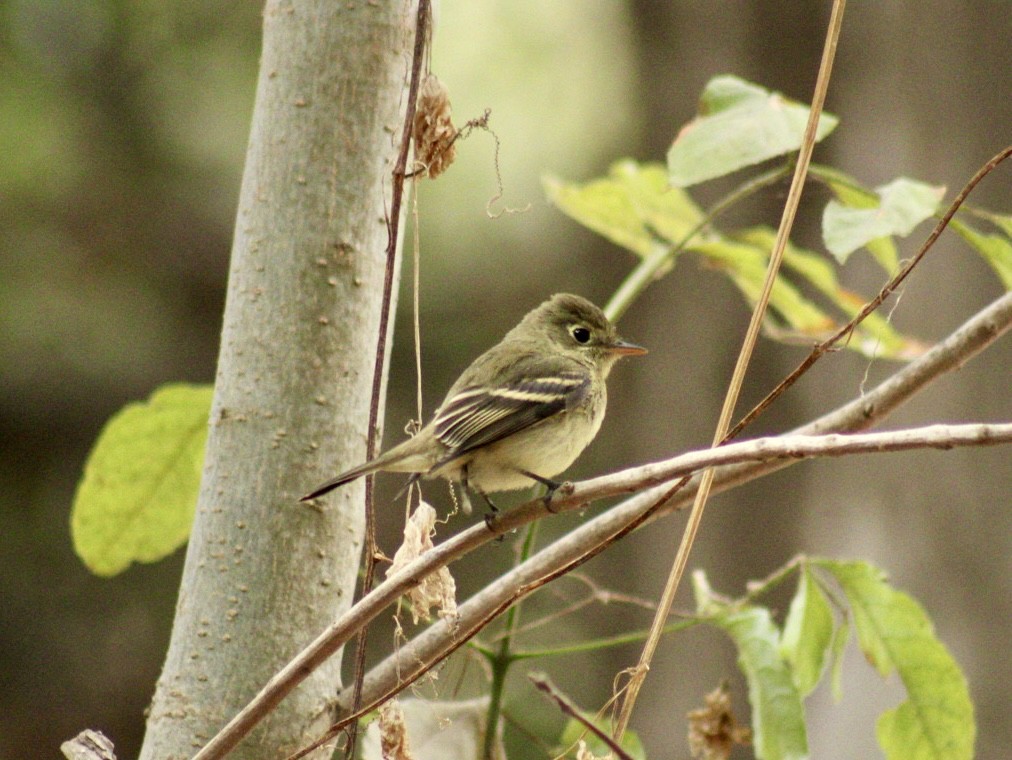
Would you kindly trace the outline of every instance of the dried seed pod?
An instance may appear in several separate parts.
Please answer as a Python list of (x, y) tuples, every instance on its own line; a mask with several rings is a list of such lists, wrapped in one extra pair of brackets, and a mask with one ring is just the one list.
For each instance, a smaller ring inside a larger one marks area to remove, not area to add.
[(731, 709), (731, 695), (723, 684), (705, 697), (705, 707), (688, 712), (689, 725), (688, 740), (692, 757), (704, 760), (727, 760), (735, 744), (747, 744), (751, 742), (751, 730), (747, 727), (739, 726)]
[(434, 74), (428, 74), (421, 86), (417, 104), (413, 127), (413, 135), (416, 161), (424, 166), (429, 177), (434, 179), (448, 168), (455, 158), (454, 138), (458, 135), (451, 119), (452, 113), (447, 89)]
[[(429, 575), (407, 593), (410, 602), (413, 621), (416, 625), (420, 619), (429, 620), (431, 608), (436, 607), (440, 617), (452, 619), (457, 615), (457, 607), (455, 599), (455, 581), (447, 568), (443, 567)], [(387, 572), (388, 577), (394, 574), (433, 547), (432, 536), (434, 532), (436, 513), (435, 509), (425, 502), (421, 502), (406, 524), (404, 531), (404, 541), (395, 554), (391, 565)]]

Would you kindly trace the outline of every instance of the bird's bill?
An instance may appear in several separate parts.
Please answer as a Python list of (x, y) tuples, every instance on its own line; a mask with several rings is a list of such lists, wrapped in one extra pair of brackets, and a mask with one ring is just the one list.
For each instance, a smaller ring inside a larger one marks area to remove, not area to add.
[(647, 349), (641, 346), (622, 340), (618, 340), (609, 347), (609, 352), (620, 355), (643, 355), (648, 353)]

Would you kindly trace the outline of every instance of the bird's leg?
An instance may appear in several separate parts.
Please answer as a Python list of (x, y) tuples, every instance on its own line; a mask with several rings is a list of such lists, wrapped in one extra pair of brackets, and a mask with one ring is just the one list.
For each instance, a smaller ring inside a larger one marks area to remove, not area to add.
[[(460, 507), (464, 515), (470, 515), (473, 510), (466, 480), (462, 478), (460, 492), (461, 500)], [(454, 501), (456, 505), (456, 497), (454, 494)]]
[(493, 503), (488, 494), (473, 484), (469, 483), (468, 472), (468, 465), (464, 465), (461, 471), (461, 479), (462, 491), (466, 500), (469, 489), (483, 498), (490, 510), (484, 517), (486, 525), (491, 532), (493, 529), (493, 524), (499, 511), (497, 506)]
[(555, 493), (563, 484), (559, 482), (546, 478), (527, 470), (520, 470), (520, 473), (545, 486), (546, 492), (543, 498), (544, 505), (549, 511), (554, 512), (551, 506), (552, 499)]

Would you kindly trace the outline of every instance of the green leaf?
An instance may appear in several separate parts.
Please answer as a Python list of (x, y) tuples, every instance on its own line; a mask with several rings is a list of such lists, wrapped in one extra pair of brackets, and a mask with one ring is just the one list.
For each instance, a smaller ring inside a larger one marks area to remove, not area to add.
[[(667, 154), (669, 179), (674, 186), (685, 187), (728, 174), (735, 171), (799, 149), (809, 114), (809, 107), (734, 76), (724, 75), (710, 80), (701, 96), (698, 116), (682, 128)], [(820, 141), (834, 129), (838, 122), (837, 118), (824, 112), (820, 118), (815, 140)]]
[[(855, 316), (865, 305), (865, 299), (841, 286), (834, 268), (824, 256), (788, 243), (784, 256), (784, 269), (803, 278), (849, 318)], [(846, 342), (845, 347), (871, 357), (909, 360), (923, 354), (930, 346), (915, 338), (898, 333), (885, 318), (877, 313), (871, 313), (859, 326), (850, 340)], [(766, 252), (772, 249), (776, 234), (771, 228), (761, 226), (746, 230), (736, 236), (739, 240), (749, 243)], [(824, 330), (826, 334), (839, 328), (842, 323), (825, 316), (832, 324)]]
[(669, 186), (664, 168), (658, 164), (639, 164), (628, 159), (612, 164), (607, 177), (581, 184), (565, 182), (555, 177), (546, 176), (541, 180), (548, 199), (570, 217), (616, 244), (644, 258), (667, 246), (666, 242), (679, 243), (699, 222), (704, 215), (684, 191)]
[[(703, 242), (693, 244), (692, 249), (704, 255), (728, 275), (745, 296), (750, 305), (754, 305), (761, 291), (765, 277), (768, 260), (768, 250), (743, 242), (734, 241), (724, 238), (712, 236)], [(774, 313), (786, 323), (789, 334), (769, 318), (765, 324), (766, 331), (775, 337), (801, 339), (807, 342), (827, 335), (836, 325), (835, 321), (802, 295), (796, 287), (783, 278), (777, 278), (770, 299), (770, 306)]]
[[(878, 208), (879, 198), (875, 192), (862, 186), (856, 179), (832, 167), (812, 163), (810, 170), (810, 175), (828, 185), (840, 203), (855, 208)], [(887, 274), (892, 275), (899, 269), (898, 256), (895, 244), (891, 237), (881, 237), (867, 242), (865, 246)]]
[(651, 254), (659, 242), (645, 226), (637, 214), (625, 187), (607, 178), (594, 180), (585, 184), (567, 183), (547, 175), (542, 182), (548, 199), (567, 215), (616, 244), (644, 258)]
[(806, 565), (802, 565), (796, 594), (792, 600), (786, 620), (780, 646), (781, 654), (791, 666), (792, 678), (803, 698), (813, 691), (821, 676), (834, 631), (834, 620), (827, 599)]
[(761, 760), (783, 760), (808, 757), (807, 737), (801, 696), (793, 681), (786, 662), (780, 655), (780, 633), (768, 610), (762, 607), (729, 605), (714, 596), (703, 573), (696, 570), (691, 578), (699, 615), (707, 617), (709, 623), (724, 630), (736, 644), (738, 651), (738, 664), (747, 679), (752, 715), (753, 744), (756, 756)]
[(842, 676), (843, 654), (850, 639), (851, 629), (849, 619), (843, 618), (834, 631), (833, 638), (830, 648), (831, 656), (831, 686), (834, 698), (838, 703), (842, 698)]
[(935, 635), (932, 624), (916, 600), (888, 586), (882, 571), (867, 563), (818, 560), (818, 564), (833, 574), (850, 603), (860, 646), (868, 659), (884, 677), (896, 670), (909, 697), (896, 708), (883, 713), (877, 724), (878, 740), (888, 759), (927, 760), (969, 760), (973, 755), (975, 728), (973, 709), (966, 680), (955, 661)]
[(1012, 289), (1012, 240), (1002, 234), (985, 234), (954, 218), (949, 224), (968, 244), (981, 254), (995, 271), (1006, 290)]
[(108, 577), (122, 571), (132, 562), (152, 562), (167, 556), (187, 540), (192, 522), (201, 473), (212, 392), (212, 387), (175, 384), (158, 388), (147, 402), (128, 404), (107, 422), (87, 461), (71, 510), (71, 529), (75, 550), (90, 571)]
[(989, 220), (1003, 231), (1006, 237), (1012, 238), (1012, 215), (1002, 215), (994, 213), (989, 213), (988, 216)]
[(670, 184), (664, 166), (658, 163), (639, 164), (630, 160), (618, 162), (611, 167), (609, 176), (625, 187), (638, 216), (648, 228), (673, 245), (681, 244), (704, 218), (704, 213), (695, 203), (686, 191)]
[(808, 757), (807, 739), (801, 695), (792, 680), (790, 671), (779, 653), (779, 632), (767, 609), (759, 607), (747, 607), (715, 617), (712, 622), (730, 635), (738, 649), (738, 664), (747, 679), (752, 713), (753, 740), (756, 756), (762, 760), (784, 760)]
[(879, 239), (893, 235), (906, 236), (919, 224), (935, 212), (945, 192), (945, 188), (931, 185), (900, 177), (887, 185), (876, 189), (879, 201), (872, 207), (867, 207), (863, 202), (859, 205), (849, 205), (837, 200), (831, 200), (824, 209), (822, 224), (824, 242), (827, 248), (841, 264), (857, 249)]

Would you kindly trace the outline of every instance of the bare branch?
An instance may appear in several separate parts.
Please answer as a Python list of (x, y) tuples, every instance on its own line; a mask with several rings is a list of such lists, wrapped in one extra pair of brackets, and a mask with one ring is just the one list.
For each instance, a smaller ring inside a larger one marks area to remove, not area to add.
[(528, 675), (529, 680), (550, 699), (556, 703), (562, 713), (584, 726), (586, 731), (594, 735), (603, 743), (621, 760), (632, 760), (632, 756), (623, 750), (621, 746), (582, 714), (551, 682), (544, 673)]
[[(651, 509), (665, 488), (663, 482), (696, 468), (730, 462), (718, 469), (714, 484), (718, 492), (818, 453), (825, 456), (832, 446), (812, 437), (823, 433), (867, 429), (938, 376), (961, 365), (992, 343), (1012, 325), (1012, 294), (1006, 294), (930, 351), (861, 398), (791, 433), (788, 444), (778, 448), (777, 439), (760, 439), (691, 454), (574, 484), (551, 502), (552, 511), (577, 508), (590, 499), (633, 491), (659, 481), (662, 485), (649, 488), (591, 520), (531, 557), (462, 605), (455, 624), (436, 623), (367, 674), (361, 696), (367, 710), (411, 682), (479, 631), (488, 620), (562, 571), (574, 567), (589, 548), (600, 544)], [(266, 714), (357, 631), (428, 574), (501, 535), (547, 514), (543, 500), (537, 499), (509, 511), (494, 523), (494, 533), (481, 523), (455, 535), (382, 583), (330, 626), (271, 679), (258, 694), (193, 760), (220, 758)], [(892, 440), (897, 448), (975, 445), (1012, 441), (1012, 425), (940, 426), (867, 436), (836, 436), (835, 446), (866, 451), (880, 450)], [(694, 482), (657, 510), (656, 515), (676, 510), (693, 499)], [(948, 440), (940, 436), (940, 427), (954, 433)], [(349, 694), (342, 694), (339, 703), (346, 708)], [(753, 459), (747, 459), (742, 448), (751, 448)], [(641, 471), (636, 485), (631, 471)]]
[[(363, 703), (374, 704), (415, 679), (477, 632), (492, 617), (541, 585), (543, 579), (571, 568), (592, 547), (606, 541), (651, 508), (667, 486), (661, 485), (640, 493), (581, 525), (506, 574), (458, 607), (458, 624), (452, 632), (442, 622), (433, 625), (367, 673), (363, 692)], [(1012, 327), (1012, 294), (1007, 294), (976, 315), (934, 348), (862, 397), (795, 430), (792, 434), (809, 435), (865, 429), (878, 422), (942, 374), (962, 366)], [(714, 485), (719, 492), (780, 469), (798, 460), (775, 459), (763, 462), (728, 465), (718, 469)], [(687, 506), (693, 499), (696, 483), (691, 483), (655, 513), (654, 518)], [(343, 693), (338, 700), (347, 708)]]

